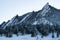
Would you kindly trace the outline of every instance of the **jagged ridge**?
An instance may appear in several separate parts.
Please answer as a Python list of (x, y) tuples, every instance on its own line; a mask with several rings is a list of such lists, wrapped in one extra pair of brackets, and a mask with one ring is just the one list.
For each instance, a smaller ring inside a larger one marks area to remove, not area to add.
[[(34, 10), (33, 12), (30, 12), (23, 15), (22, 16), (19, 16), (17, 15), (13, 17), (11, 20), (8, 21), (8, 22), (4, 22), (0, 25), (0, 28), (1, 28), (6, 31), (4, 31), (3, 34), (4, 32), (8, 32), (9, 33), (10, 32), (11, 33), (12, 32), (13, 33), (17, 32), (18, 33), (17, 31), (21, 32), (23, 34), (27, 33), (30, 34), (31, 32), (32, 34), (40, 34), (40, 33), (44, 35), (48, 35), (50, 32), (59, 32), (60, 33), (60, 30), (57, 30), (60, 29), (59, 25), (60, 26), (60, 20), (59, 17), (60, 17), (60, 14), (59, 14), (60, 13), (60, 10), (59, 10), (49, 5), (49, 3), (46, 4), (41, 10), (35, 12)], [(11, 31), (11, 30), (13, 30)], [(13, 32), (12, 31), (13, 31)], [(43, 31), (43, 32), (42, 32)], [(45, 34), (44, 34), (45, 33)]]

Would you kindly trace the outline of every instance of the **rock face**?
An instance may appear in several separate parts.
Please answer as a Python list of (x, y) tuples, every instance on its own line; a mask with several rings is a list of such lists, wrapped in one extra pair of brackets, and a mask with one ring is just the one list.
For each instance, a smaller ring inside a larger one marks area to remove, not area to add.
[[(21, 33), (21, 34), (32, 34), (32, 36), (38, 35), (37, 34), (41, 34), (43, 38), (43, 36), (47, 36), (49, 34), (52, 33), (52, 37), (54, 37), (54, 32), (57, 33), (57, 37), (59, 37), (59, 34), (60, 34), (60, 10), (59, 9), (57, 9), (51, 6), (51, 5), (49, 5), (49, 3), (46, 4), (41, 10), (35, 12), (34, 10), (33, 12), (29, 12), (21, 16), (18, 16), (18, 15), (14, 16), (12, 19), (6, 22), (3, 22), (2, 24), (0, 24), (0, 34), (5, 34), (6, 35), (9, 36), (9, 34), (17, 34), (18, 35), (18, 33)], [(7, 35), (8, 34), (8, 35)]]
[(35, 12), (35, 11), (27, 13), (21, 16), (19, 16), (17, 15), (7, 22), (3, 22), (1, 25), (1, 27), (6, 28), (6, 26), (11, 26), (21, 24), (25, 24), (36, 25), (45, 24), (43, 25), (47, 24), (51, 25), (56, 24), (60, 25), (60, 10), (53, 7), (48, 4), (50, 3), (48, 3), (40, 10)]

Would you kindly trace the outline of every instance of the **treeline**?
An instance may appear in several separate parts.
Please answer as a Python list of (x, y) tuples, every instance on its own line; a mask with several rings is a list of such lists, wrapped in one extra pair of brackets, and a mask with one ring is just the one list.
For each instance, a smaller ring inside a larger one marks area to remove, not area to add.
[(43, 25), (44, 24), (37, 25), (33, 25), (27, 24), (29, 25), (25, 24), (21, 24), (23, 25), (18, 25), (8, 26), (4, 29), (0, 29), (0, 36), (4, 35), (4, 36), (8, 37), (12, 37), (13, 34), (16, 34), (18, 37), (20, 35), (31, 34), (32, 38), (33, 37), (39, 34), (40, 34), (43, 39), (44, 36), (48, 36), (51, 32), (52, 34), (52, 38), (54, 38), (54, 33), (58, 33), (56, 34), (58, 38), (60, 34), (60, 26), (56, 24), (54, 25), (47, 25), (49, 24)]

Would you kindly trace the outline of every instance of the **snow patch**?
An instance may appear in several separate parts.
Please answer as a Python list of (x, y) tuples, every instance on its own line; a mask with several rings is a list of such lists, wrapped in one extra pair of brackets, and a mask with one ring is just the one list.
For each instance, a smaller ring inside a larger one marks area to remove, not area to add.
[(36, 25), (38, 21), (36, 21), (32, 24), (35, 25)]
[(38, 20), (34, 22), (33, 21), (33, 25), (39, 24), (43, 23), (44, 24), (54, 25), (52, 24), (54, 23), (50, 22), (44, 18), (42, 18)]

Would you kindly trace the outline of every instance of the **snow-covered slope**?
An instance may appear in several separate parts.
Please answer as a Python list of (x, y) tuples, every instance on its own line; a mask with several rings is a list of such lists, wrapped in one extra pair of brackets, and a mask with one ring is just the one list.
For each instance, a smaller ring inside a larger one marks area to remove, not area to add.
[[(20, 35), (21, 36), (12, 35), (14, 36), (10, 38), (4, 37), (5, 36), (0, 37), (0, 40), (60, 40), (60, 36), (58, 39), (55, 35), (55, 38), (53, 38), (52, 39), (51, 34), (49, 36), (41, 38), (41, 35), (37, 35), (36, 37), (31, 37), (30, 33), (29, 35), (22, 35), (24, 36)], [(56, 34), (57, 33), (53, 34), (56, 35)]]

